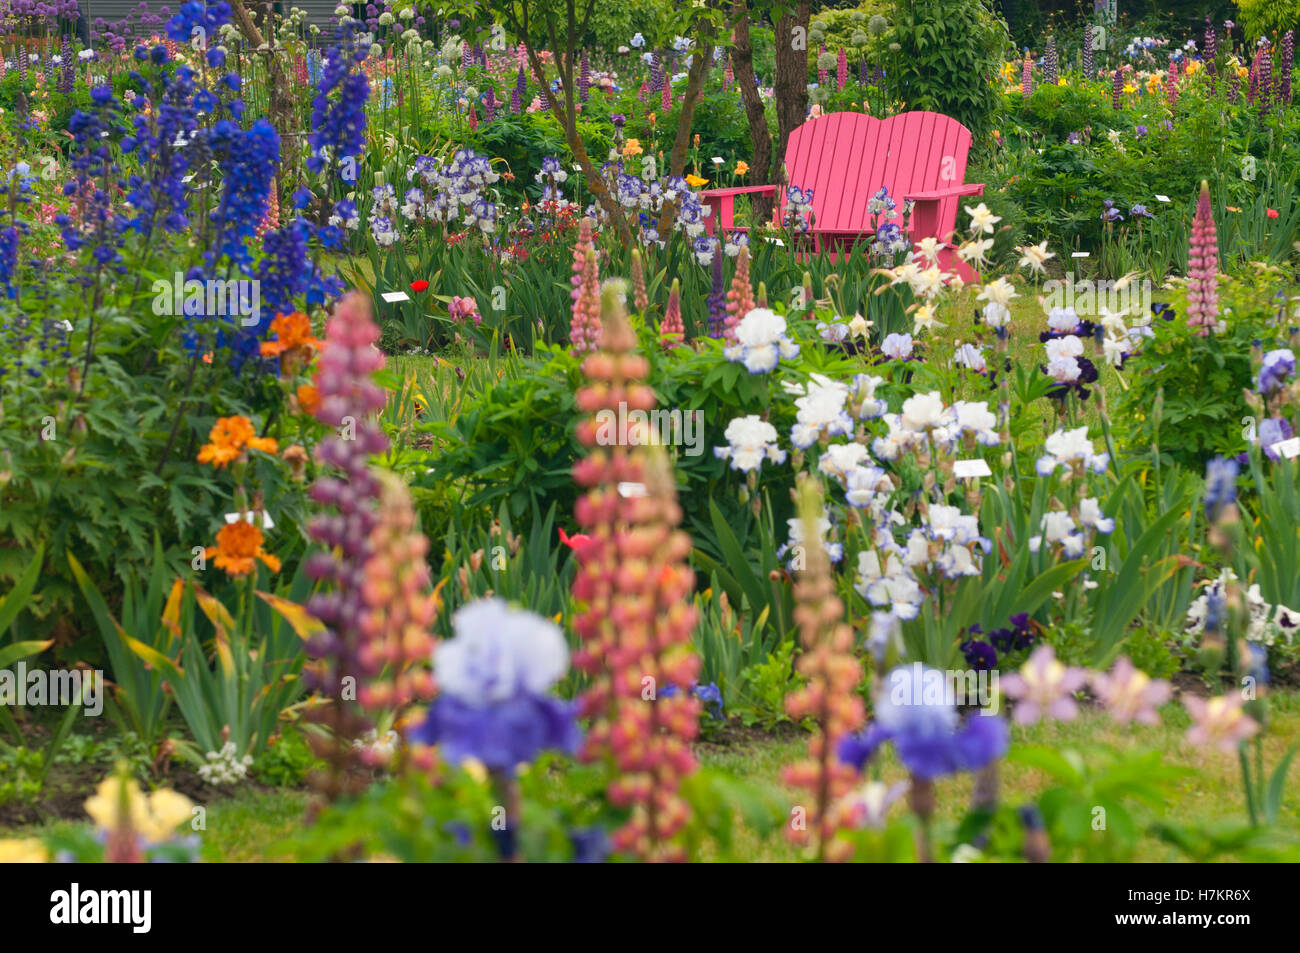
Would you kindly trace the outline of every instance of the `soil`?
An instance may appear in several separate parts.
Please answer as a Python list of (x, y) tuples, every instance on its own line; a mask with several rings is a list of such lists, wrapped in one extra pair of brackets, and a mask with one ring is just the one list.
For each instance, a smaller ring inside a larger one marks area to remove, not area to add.
[[(48, 775), (43, 789), (35, 801), (13, 800), (0, 804), (0, 829), (37, 825), (54, 821), (88, 821), (83, 805), (113, 768), (112, 762), (93, 757), (85, 762), (74, 763), (57, 758)], [(221, 798), (223, 793), (207, 783), (188, 764), (173, 761), (151, 780), (153, 785), (170, 788), (184, 795), (196, 804), (204, 805)], [(52, 732), (50, 726), (30, 721), (20, 722), (27, 750), (41, 751), (48, 745)], [(115, 735), (113, 726), (102, 719), (87, 719), (75, 728), (73, 734), (88, 735), (99, 742)], [(267, 792), (282, 790), (251, 780), (241, 786), (241, 791), (249, 790)]]

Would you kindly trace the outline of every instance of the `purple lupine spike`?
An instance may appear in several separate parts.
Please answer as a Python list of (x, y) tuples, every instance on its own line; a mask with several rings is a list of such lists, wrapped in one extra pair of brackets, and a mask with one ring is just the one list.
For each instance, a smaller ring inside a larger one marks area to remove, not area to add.
[(588, 99), (591, 80), (589, 58), (585, 48), (582, 53), (579, 81), (579, 90), (580, 100), (585, 103)]
[(1095, 71), (1095, 60), (1093, 48), (1094, 35), (1092, 24), (1086, 24), (1084, 30), (1082, 58), (1082, 68), (1085, 79), (1094, 79)]
[(1058, 78), (1058, 54), (1056, 42), (1054, 36), (1049, 36), (1044, 61), (1044, 71), (1047, 83), (1050, 85), (1056, 85)]
[(651, 71), (650, 88), (652, 92), (661, 92), (664, 82), (664, 72), (661, 63), (660, 55), (657, 51), (652, 54)]
[(494, 87), (489, 83), (484, 101), (485, 113), (485, 121), (490, 122), (494, 119), (496, 103)]
[(519, 114), (522, 110), (522, 105), (527, 89), (527, 80), (523, 66), (519, 66), (518, 72), (514, 89), (512, 94), (511, 105), (511, 110), (512, 114)]
[(1232, 105), (1237, 105), (1240, 99), (1240, 77), (1235, 70), (1230, 69), (1228, 73), (1229, 79), (1228, 102)]
[(1270, 110), (1274, 95), (1274, 80), (1272, 68), (1272, 60), (1270, 48), (1264, 44), (1257, 55), (1257, 65), (1259, 76), (1259, 100), (1257, 104), (1262, 115), (1267, 115)]
[(1278, 100), (1282, 103), (1289, 105), (1292, 99), (1292, 74), (1294, 50), (1294, 31), (1290, 30), (1283, 35), (1279, 80), (1277, 91)]
[(462, 51), (462, 69), (467, 70), (473, 65), (474, 57), (472, 47), (467, 43), (462, 43), (461, 49)]
[(715, 250), (713, 257), (712, 288), (707, 300), (709, 319), (709, 337), (720, 339), (725, 336), (727, 315), (726, 306), (726, 298), (723, 277), (722, 260), (724, 256), (720, 248)]
[(365, 606), (358, 583), (371, 550), (371, 531), (377, 522), (373, 504), (381, 487), (367, 463), (369, 456), (386, 451), (389, 443), (374, 418), (386, 404), (387, 394), (371, 380), (371, 374), (383, 366), (384, 356), (371, 346), (380, 334), (371, 319), (368, 301), (353, 293), (342, 301), (328, 323), (328, 335), (318, 362), (316, 384), (321, 402), (314, 416), (331, 428), (351, 426), (347, 437), (333, 435), (319, 443), (316, 454), (325, 472), (310, 488), (309, 495), (319, 506), (335, 508), (336, 514), (316, 516), (309, 525), (308, 534), (324, 547), (309, 556), (303, 566), (308, 575), (326, 583), (325, 590), (311, 596), (306, 608), (324, 627), (309, 643), (310, 654), (328, 661), (306, 676), (313, 688), (328, 696), (338, 693), (347, 675), (363, 680), (372, 673), (363, 658)]
[(1124, 74), (1123, 67), (1118, 67), (1113, 71), (1112, 86), (1112, 105), (1113, 109), (1118, 110), (1122, 108), (1122, 97), (1124, 85)]
[(860, 60), (859, 67), (859, 84), (864, 87), (868, 85), (868, 69), (866, 57), (865, 56)]

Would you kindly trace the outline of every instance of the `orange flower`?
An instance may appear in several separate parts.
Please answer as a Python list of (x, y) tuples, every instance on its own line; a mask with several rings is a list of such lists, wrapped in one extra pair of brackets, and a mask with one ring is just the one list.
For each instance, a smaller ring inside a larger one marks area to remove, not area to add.
[(319, 408), (320, 404), (320, 398), (316, 388), (312, 385), (300, 385), (296, 391), (296, 398), (300, 411), (310, 416), (314, 416)]
[(260, 529), (242, 518), (221, 528), (217, 534), (217, 545), (206, 549), (204, 554), (208, 557), (215, 557), (215, 565), (234, 577), (244, 576), (255, 570), (255, 559), (261, 560), (272, 572), (278, 572), (281, 567), (280, 559), (262, 550), (263, 535)]
[(692, 174), (688, 174), (685, 178), (689, 185), (694, 188), (698, 188), (708, 183), (708, 179)]
[(749, 171), (749, 167), (747, 163), (740, 159), (737, 163), (734, 174), (738, 176), (743, 176)]
[(316, 350), (320, 342), (313, 336), (309, 318), (300, 311), (286, 314), (280, 314), (271, 322), (270, 331), (276, 335), (276, 340), (263, 342), (260, 346), (261, 355), (265, 357), (281, 357), (281, 372), (292, 374), (301, 360), (308, 360)]
[(244, 458), (246, 451), (252, 449), (275, 454), (278, 445), (274, 439), (257, 437), (250, 421), (242, 416), (219, 418), (209, 433), (209, 443), (201, 448), (198, 458), (199, 463), (211, 463), (218, 468)]

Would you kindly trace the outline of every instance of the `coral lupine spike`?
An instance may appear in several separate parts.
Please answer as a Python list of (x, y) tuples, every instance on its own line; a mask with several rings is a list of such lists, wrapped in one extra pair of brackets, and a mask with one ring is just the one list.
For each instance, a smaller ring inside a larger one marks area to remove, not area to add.
[(796, 721), (809, 716), (816, 725), (808, 746), (809, 757), (784, 768), (783, 779), (787, 785), (806, 789), (814, 796), (811, 804), (805, 805), (803, 825), (790, 824), (789, 836), (795, 843), (812, 843), (818, 860), (845, 860), (852, 850), (849, 844), (835, 840), (835, 833), (846, 825), (849, 818), (842, 799), (851, 791), (855, 778), (853, 768), (838, 760), (838, 742), (864, 722), (864, 704), (856, 690), (864, 675), (853, 654), (853, 629), (843, 621), (843, 605), (835, 594), (828, 556), (821, 540), (822, 501), (820, 484), (806, 479), (799, 491), (799, 515), (803, 523), (805, 569), (796, 577), (794, 621), (799, 625), (804, 652), (796, 665), (808, 682), (786, 698), (786, 710)]
[(1192, 229), (1189, 252), (1187, 321), (1189, 326), (1198, 327), (1200, 336), (1207, 336), (1218, 321), (1218, 307), (1217, 288), (1218, 266), (1217, 232), (1212, 210), (1208, 181), (1203, 180)]
[[(694, 577), (686, 562), (692, 543), (677, 527), (682, 516), (664, 448), (650, 445), (652, 434), (634, 419), (617, 426), (628, 428), (609, 439), (609, 418), (631, 416), (617, 413), (620, 404), (631, 410), (650, 411), (657, 401), (645, 381), (650, 363), (634, 352), (636, 339), (612, 282), (602, 295), (603, 349), (587, 356), (582, 367), (588, 383), (577, 395), (578, 408), (588, 415), (578, 424), (577, 437), (591, 451), (574, 469), (575, 481), (588, 490), (575, 507), (575, 518), (591, 540), (575, 553), (579, 566), (572, 593), (584, 607), (573, 619), (581, 644), (573, 663), (592, 677), (591, 687), (582, 697), (582, 713), (594, 719), (580, 755), (584, 760), (609, 759), (620, 773), (607, 792), (612, 803), (632, 810), (628, 822), (611, 836), (615, 850), (650, 860), (671, 861), (687, 859), (676, 837), (689, 821), (689, 807), (679, 793), (681, 779), (696, 769), (689, 743), (697, 734), (700, 703), (689, 691), (698, 676), (699, 657), (689, 650), (695, 615), (690, 599)], [(647, 683), (656, 687), (649, 698), (643, 693)], [(640, 486), (640, 492), (623, 492), (627, 486)]]
[(638, 313), (645, 315), (649, 302), (645, 280), (643, 261), (639, 249), (633, 249), (632, 254), (632, 271), (633, 301)]
[(1026, 53), (1022, 68), (1022, 96), (1028, 98), (1034, 93), (1033, 68), (1033, 62), (1032, 53)]
[(678, 279), (674, 279), (668, 298), (664, 316), (660, 326), (660, 339), (661, 345), (665, 350), (684, 345), (685, 331), (681, 313), (680, 294), (680, 284)]
[[(426, 556), (429, 542), (419, 528), (412, 500), (403, 480), (384, 470), (377, 475), (380, 486), (376, 512), (377, 522), (370, 539), (371, 555), (365, 564), (362, 596), (368, 612), (361, 625), (365, 640), (358, 655), (363, 666), (380, 673), (357, 691), (360, 706), (377, 711), (400, 711), (413, 703), (429, 701), (433, 695), (432, 674), (420, 664), (431, 658), (434, 642), (430, 632), (437, 609)], [(395, 725), (400, 732), (404, 726), (400, 718)]]
[(727, 317), (725, 322), (724, 337), (728, 343), (735, 343), (737, 325), (755, 306), (754, 298), (749, 276), (749, 265), (747, 247), (741, 246), (738, 253), (731, 288), (726, 295), (726, 305)]

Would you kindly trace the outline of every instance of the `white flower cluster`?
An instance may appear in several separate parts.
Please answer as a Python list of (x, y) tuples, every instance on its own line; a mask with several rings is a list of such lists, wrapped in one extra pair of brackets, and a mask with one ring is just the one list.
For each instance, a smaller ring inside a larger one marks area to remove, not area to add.
[(1029, 541), (1030, 552), (1038, 553), (1045, 541), (1052, 548), (1058, 547), (1066, 558), (1077, 558), (1083, 555), (1089, 539), (1082, 530), (1087, 530), (1108, 534), (1114, 530), (1114, 520), (1103, 515), (1097, 498), (1084, 498), (1079, 503), (1077, 519), (1064, 510), (1054, 510), (1044, 514), (1041, 525), (1042, 534), (1031, 537)]
[(227, 741), (218, 752), (209, 752), (205, 755), (206, 763), (198, 767), (198, 773), (203, 780), (212, 785), (231, 785), (243, 781), (253, 763), (252, 755), (246, 755), (241, 759), (237, 757), (237, 750), (234, 742)]
[(1062, 429), (1049, 436), (1045, 443), (1045, 454), (1036, 462), (1036, 471), (1041, 476), (1048, 476), (1058, 467), (1067, 468), (1084, 467), (1096, 473), (1106, 472), (1109, 461), (1109, 453), (1094, 454), (1093, 444), (1087, 437), (1087, 426), (1067, 431)]
[(792, 360), (799, 354), (799, 347), (786, 336), (786, 320), (771, 310), (757, 308), (750, 311), (736, 327), (736, 344), (724, 349), (724, 356), (731, 361), (740, 361), (751, 374), (770, 372), (776, 368), (780, 359)]
[(723, 433), (729, 444), (715, 448), (715, 456), (721, 459), (730, 459), (732, 468), (744, 472), (757, 471), (765, 459), (777, 464), (783, 463), (787, 456), (785, 451), (780, 449), (777, 443), (778, 434), (774, 426), (754, 414), (732, 419)]
[(370, 728), (361, 737), (353, 741), (353, 749), (370, 752), (379, 763), (388, 762), (396, 752), (400, 742), (400, 737), (395, 730), (388, 730), (381, 739), (376, 729)]
[[(1246, 637), (1250, 641), (1272, 647), (1280, 641), (1288, 646), (1295, 640), (1297, 631), (1300, 626), (1300, 613), (1281, 604), (1271, 605), (1263, 597), (1258, 584), (1252, 584), (1246, 592), (1246, 598), (1250, 619)], [(1203, 592), (1188, 608), (1186, 620), (1188, 635), (1199, 635), (1204, 631), (1211, 597), (1222, 599), (1228, 584), (1237, 581), (1238, 576), (1231, 570), (1224, 570), (1219, 579), (1210, 583)]]
[(999, 444), (996, 415), (988, 409), (987, 402), (957, 402), (947, 408), (937, 390), (922, 394), (914, 394), (903, 403), (901, 414), (884, 414), (884, 420), (889, 428), (887, 434), (874, 440), (871, 447), (878, 457), (892, 461), (897, 460), (907, 452), (922, 449), (929, 445), (942, 452), (952, 452), (960, 440), (969, 435), (977, 443), (987, 446)]

